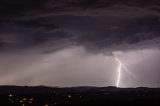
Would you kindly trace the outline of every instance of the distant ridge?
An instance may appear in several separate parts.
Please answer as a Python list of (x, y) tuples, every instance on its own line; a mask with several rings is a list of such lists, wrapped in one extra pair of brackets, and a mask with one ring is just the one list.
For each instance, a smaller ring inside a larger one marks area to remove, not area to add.
[(145, 87), (131, 88), (118, 88), (113, 86), (103, 87), (99, 87), (87, 86), (71, 87), (55, 87), (41, 86), (43, 85), (39, 86), (18, 86), (6, 85), (4, 86), (0, 86), (0, 94), (9, 93), (24, 93), (22, 94), (29, 93), (49, 93), (53, 91), (64, 92), (93, 92), (93, 91), (97, 92), (110, 91), (114, 92), (114, 91), (118, 92), (116, 91), (136, 91), (151, 90), (156, 90), (160, 91), (160, 88), (149, 88)]

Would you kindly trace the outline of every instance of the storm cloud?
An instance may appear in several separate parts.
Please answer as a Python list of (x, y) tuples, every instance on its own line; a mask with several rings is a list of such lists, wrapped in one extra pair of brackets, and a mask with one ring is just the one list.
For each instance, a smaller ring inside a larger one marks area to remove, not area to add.
[(23, 46), (27, 45), (32, 46), (41, 43), (47, 42), (52, 39), (52, 41), (57, 40), (65, 39), (69, 39), (74, 44), (78, 45), (82, 45), (86, 47), (99, 49), (121, 44), (127, 44), (132, 46), (137, 43), (142, 42), (149, 40), (155, 39), (159, 39), (159, 30), (160, 24), (158, 6), (159, 1), (152, 1), (144, 2), (143, 0), (139, 2), (133, 1), (128, 2), (128, 1), (119, 2), (115, 0), (111, 1), (101, 0), (73, 0), (66, 0), (42, 1), (44, 0), (38, 2), (26, 1), (25, 0), (21, 1), (17, 0), (14, 2), (9, 0), (5, 1), (2, 1), (3, 6), (1, 6), (1, 10), (7, 10), (2, 12), (2, 17), (0, 18), (1, 22), (1, 45), (14, 45), (18, 47), (19, 43)]
[[(1, 84), (34, 85), (39, 85), (41, 84), (55, 86), (85, 86), (89, 85), (98, 86), (106, 86), (115, 85), (116, 76), (116, 69), (117, 65), (113, 57), (114, 53), (126, 63), (131, 62), (128, 67), (132, 72), (140, 78), (129, 80), (131, 76), (126, 74), (122, 86), (126, 87), (129, 86), (133, 87), (138, 86), (159, 86), (159, 82), (157, 80), (160, 67), (158, 67), (160, 40), (160, 4), (159, 0), (142, 0), (138, 1), (134, 0), (126, 1), (128, 0), (123, 0), (120, 2), (116, 0), (108, 1), (110, 0), (41, 0), (37, 1), (25, 0), (7, 0), (3, 1), (0, 1), (0, 10), (1, 14), (0, 21), (0, 57), (2, 58), (0, 62)], [(153, 84), (147, 84), (146, 76), (153, 73), (150, 79)], [(151, 64), (153, 71), (152, 71), (144, 71), (149, 68), (145, 68), (147, 64)], [(152, 63), (145, 63), (146, 58), (152, 61)], [(132, 58), (138, 58), (138, 59), (129, 60)], [(147, 75), (143, 74), (143, 73), (147, 72)], [(137, 73), (141, 73), (139, 77)], [(109, 77), (114, 75), (115, 77)]]

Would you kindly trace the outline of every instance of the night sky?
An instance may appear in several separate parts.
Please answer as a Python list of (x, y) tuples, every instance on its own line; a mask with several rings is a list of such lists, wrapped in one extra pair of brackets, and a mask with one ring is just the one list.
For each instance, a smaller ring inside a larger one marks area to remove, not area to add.
[(118, 65), (114, 57), (115, 55), (128, 69), (129, 73), (122, 69), (122, 72), (120, 84), (121, 87), (160, 87), (160, 11), (160, 0), (1, 0), (0, 3), (0, 85), (26, 85), (33, 86), (40, 85), (68, 87), (69, 86), (116, 86), (117, 74), (117, 69)]

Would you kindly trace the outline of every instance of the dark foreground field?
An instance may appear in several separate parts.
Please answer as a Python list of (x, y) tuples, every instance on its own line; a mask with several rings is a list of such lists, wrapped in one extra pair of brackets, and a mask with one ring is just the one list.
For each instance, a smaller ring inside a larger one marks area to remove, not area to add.
[(36, 87), (27, 87), (7, 86), (1, 86), (0, 89), (0, 106), (104, 106), (102, 105), (109, 106), (121, 106), (119, 105), (128, 106), (134, 106), (141, 105), (139, 106), (148, 105), (156, 105), (160, 104), (160, 89), (156, 88), (153, 89), (149, 88), (125, 88), (105, 87), (101, 88), (91, 87), (85, 87), (65, 88), (51, 88), (42, 86)]

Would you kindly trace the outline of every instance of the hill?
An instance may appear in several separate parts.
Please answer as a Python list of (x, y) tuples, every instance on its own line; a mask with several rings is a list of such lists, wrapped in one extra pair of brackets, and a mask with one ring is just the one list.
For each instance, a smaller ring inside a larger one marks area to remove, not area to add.
[(24, 86), (26, 87), (12, 86), (1, 86), (0, 89), (0, 106), (56, 106), (54, 105), (61, 106), (89, 106), (97, 106), (104, 105), (115, 106), (124, 105), (128, 106), (142, 105), (146, 105), (150, 104), (151, 105), (160, 104), (159, 97), (160, 99), (160, 89), (158, 88), (146, 88), (142, 87), (136, 88), (126, 88), (106, 87), (73, 87), (69, 88), (49, 87), (42, 86), (32, 87)]

